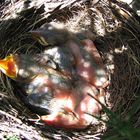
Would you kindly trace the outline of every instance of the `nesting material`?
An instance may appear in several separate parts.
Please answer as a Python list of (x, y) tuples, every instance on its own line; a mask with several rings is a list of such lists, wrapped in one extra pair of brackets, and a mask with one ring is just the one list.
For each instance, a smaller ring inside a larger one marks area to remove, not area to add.
[[(24, 54), (36, 54), (44, 51), (44, 47), (34, 39), (32, 37), (29, 32), (38, 29), (45, 23), (53, 22), (62, 23), (69, 30), (71, 34), (75, 34), (82, 39), (85, 38), (80, 34), (83, 33), (88, 34), (95, 43), (100, 54), (101, 55), (107, 70), (110, 76), (110, 84), (106, 91), (105, 97), (108, 108), (115, 112), (119, 112), (119, 114), (122, 118), (126, 118), (129, 111), (134, 101), (136, 96), (138, 96), (139, 84), (139, 70), (140, 62), (139, 64), (140, 41), (139, 18), (129, 7), (122, 3), (117, 1), (109, 2), (105, 0), (98, 1), (96, 4), (86, 1), (71, 1), (73, 2), (65, 1), (57, 3), (55, 8), (52, 5), (57, 2), (53, 1), (44, 1), (41, 3), (25, 2), (19, 0), (13, 3), (4, 3), (0, 6), (1, 10), (0, 33), (0, 56), (3, 58), (11, 53)], [(85, 130), (68, 132), (64, 130), (51, 128), (40, 123), (34, 124), (27, 120), (34, 118), (33, 112), (28, 109), (17, 95), (20, 91), (19, 87), (8, 78), (1, 74), (0, 99), (0, 117), (1, 115), (0, 129), (1, 133), (0, 138), (5, 136), (9, 137), (14, 136), (25, 139), (47, 139), (51, 138), (58, 139), (93, 139), (98, 140), (103, 135), (107, 128), (106, 124), (100, 121)], [(139, 112), (135, 116), (133, 124), (136, 126), (140, 126), (139, 119)], [(102, 113), (101, 118), (107, 121), (107, 114)], [(22, 7), (20, 11), (16, 12), (17, 6)]]

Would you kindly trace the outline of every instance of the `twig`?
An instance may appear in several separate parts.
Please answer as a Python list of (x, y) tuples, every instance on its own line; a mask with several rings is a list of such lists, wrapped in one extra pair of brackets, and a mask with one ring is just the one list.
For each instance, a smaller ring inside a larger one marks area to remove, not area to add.
[(17, 122), (17, 123), (22, 124), (22, 121), (19, 119), (5, 112), (1, 110), (0, 109), (0, 114), (1, 114), (10, 118)]

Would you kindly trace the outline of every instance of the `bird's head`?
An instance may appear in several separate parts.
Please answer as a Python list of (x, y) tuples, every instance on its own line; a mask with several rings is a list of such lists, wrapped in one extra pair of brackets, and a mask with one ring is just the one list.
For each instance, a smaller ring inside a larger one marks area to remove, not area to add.
[(3, 59), (0, 60), (0, 69), (4, 74), (13, 79), (15, 79), (17, 75), (17, 68), (16, 63), (12, 54), (8, 56)]
[(52, 45), (52, 46), (57, 45), (62, 45), (68, 41), (69, 39), (73, 38), (73, 34), (66, 29), (64, 25), (65, 24), (55, 23), (57, 22), (52, 22), (50, 23), (49, 23), (42, 25), (39, 29), (30, 31), (30, 32), (34, 39), (35, 38), (41, 45), (45, 46)]

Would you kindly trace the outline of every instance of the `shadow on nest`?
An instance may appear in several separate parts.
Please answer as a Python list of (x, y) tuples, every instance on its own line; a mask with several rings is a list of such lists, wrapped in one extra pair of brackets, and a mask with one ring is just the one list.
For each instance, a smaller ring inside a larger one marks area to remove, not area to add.
[[(136, 128), (140, 126), (139, 117), (140, 116), (138, 105), (135, 107), (135, 111), (131, 110), (136, 100), (139, 96), (140, 80), (139, 78), (140, 74), (140, 64), (139, 60), (140, 44), (140, 32), (139, 28), (140, 20), (138, 16), (126, 5), (124, 3), (120, 3), (116, 1), (111, 2), (105, 1), (100, 1), (95, 4), (87, 1), (83, 2), (83, 1), (59, 4), (53, 7), (54, 2), (50, 2), (51, 8), (46, 10), (46, 5), (41, 3), (37, 3), (32, 6), (32, 2), (23, 3), (19, 1), (12, 5), (11, 9), (9, 4), (3, 7), (0, 24), (1, 25), (0, 32), (1, 59), (11, 53), (37, 54), (43, 51), (45, 48), (35, 41), (29, 33), (31, 30), (39, 28), (42, 25), (51, 21), (58, 22), (62, 22), (69, 31), (75, 34), (78, 34), (84, 31), (89, 30), (95, 34), (94, 41), (103, 58), (105, 65), (110, 76), (110, 84), (106, 94), (106, 100), (107, 106), (123, 120), (127, 122), (131, 115), (132, 125)], [(41, 139), (45, 138), (52, 139), (99, 139), (106, 132), (106, 136), (110, 132), (110, 128), (115, 127), (102, 122), (102, 121), (96, 126), (91, 126), (85, 130), (68, 132), (64, 130), (55, 129), (47, 126), (32, 123), (27, 120), (33, 116), (33, 112), (28, 109), (19, 98), (15, 94), (15, 90), (17, 93), (17, 88), (10, 79), (1, 74), (0, 83), (0, 111), (1, 123), (0, 130), (2, 138), (7, 138), (16, 135), (20, 139)], [(19, 5), (25, 8), (18, 12), (14, 12)], [(104, 113), (103, 112), (102, 118), (106, 120), (111, 118)], [(8, 6), (10, 10), (5, 10)], [(118, 126), (114, 123), (113, 125)]]

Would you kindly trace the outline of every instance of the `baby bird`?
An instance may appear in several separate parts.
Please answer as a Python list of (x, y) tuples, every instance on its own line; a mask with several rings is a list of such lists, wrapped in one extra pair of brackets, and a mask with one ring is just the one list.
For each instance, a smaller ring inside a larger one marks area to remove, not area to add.
[(39, 29), (30, 31), (30, 32), (35, 39), (37, 39), (40, 44), (44, 46), (53, 45), (51, 46), (60, 45), (63, 43), (63, 44), (71, 38), (72, 38), (73, 34), (72, 36), (72, 33), (68, 32), (68, 31), (66, 28), (65, 29), (63, 24), (58, 24), (54, 22), (50, 22), (52, 23), (49, 23), (42, 25)]
[(51, 45), (58, 45), (58, 43), (61, 50), (61, 48), (60, 44), (62, 44), (72, 53), (73, 57), (71, 56), (72, 59), (74, 57), (76, 65), (77, 74), (83, 79), (95, 86), (99, 88), (103, 88), (107, 86), (109, 84), (108, 80), (108, 76), (106, 71), (105, 70), (103, 62), (101, 57), (95, 45), (91, 39), (88, 38), (92, 38), (93, 34), (91, 32), (87, 34), (81, 34), (77, 36), (76, 35), (71, 33), (62, 26), (61, 28), (58, 26), (59, 27), (55, 26), (60, 24), (48, 23), (50, 24), (46, 24), (42, 27), (37, 30), (33, 31), (31, 31), (32, 35), (43, 45), (46, 46), (50, 44)]
[(100, 95), (98, 90), (93, 86), (87, 83), (83, 82), (84, 83), (80, 82), (78, 84), (77, 82), (77, 87), (71, 91), (69, 91), (55, 90), (54, 98), (51, 100), (50, 104), (52, 111), (49, 115), (42, 115), (40, 119), (49, 125), (61, 128), (70, 129), (84, 129), (90, 125), (95, 123), (98, 121), (92, 116), (95, 115), (95, 116), (99, 115), (102, 108), (101, 105), (92, 97), (88, 95), (90, 94), (96, 98), (98, 99)]
[[(74, 57), (71, 52), (71, 51), (68, 47), (60, 46), (56, 46), (54, 47), (50, 47), (45, 50), (41, 56), (43, 55), (48, 57), (55, 62), (56, 66), (56, 69), (62, 73), (66, 76), (71, 76), (71, 78), (74, 74), (75, 61)], [(47, 61), (47, 60), (48, 59), (44, 60)]]
[(77, 73), (80, 77), (98, 88), (103, 88), (107, 86), (108, 84), (108, 79), (107, 72), (105, 70), (103, 62), (101, 57), (97, 49), (96, 48), (95, 44), (89, 39), (85, 39), (80, 42), (80, 43), (76, 41), (70, 40), (67, 44), (67, 48), (68, 46), (71, 50), (74, 56), (76, 61), (76, 65)]
[(70, 78), (65, 76), (59, 72), (46, 65), (45, 66), (40, 63), (39, 62), (38, 58), (29, 56), (24, 54), (25, 55), (14, 55), (10, 54), (12, 55), (8, 56), (2, 60), (0, 60), (0, 70), (6, 75), (12, 79), (16, 81), (18, 81), (22, 83), (30, 83), (37, 77), (42, 76), (42, 74), (45, 75), (45, 81), (48, 87), (49, 86), (57, 86), (61, 88), (67, 89), (71, 89), (71, 80)]
[(90, 94), (97, 99), (100, 98), (100, 94), (98, 90), (92, 85), (85, 81), (80, 81), (72, 85), (72, 81), (60, 73), (46, 66), (41, 66), (36, 59), (31, 59), (31, 57), (26, 55), (11, 55), (0, 61), (0, 68), (2, 72), (14, 80), (18, 82), (21, 87), (27, 95), (26, 96), (25, 103), (31, 107), (29, 108), (33, 108), (44, 114), (40, 119), (47, 124), (52, 126), (59, 127), (66, 129), (83, 129), (90, 125), (96, 121), (92, 115), (99, 115), (102, 108), (98, 102), (93, 98), (88, 94)]
[(68, 28), (67, 29), (63, 23), (49, 22), (51, 23), (47, 23), (43, 25), (38, 29), (30, 31), (30, 32), (34, 39), (35, 38), (41, 45), (46, 46), (50, 45), (52, 46), (65, 44), (67, 41), (76, 39), (77, 38), (78, 40), (82, 40), (88, 38), (92, 40), (95, 40), (95, 33), (94, 35), (91, 31), (87, 30), (82, 31), (78, 33), (75, 33), (71, 32)]
[(0, 61), (0, 70), (6, 75), (10, 78), (14, 80), (21, 89), (25, 95), (26, 96), (24, 100), (26, 104), (30, 106), (30, 108), (37, 108), (39, 111), (44, 113), (49, 112), (49, 108), (48, 105), (51, 99), (50, 100), (50, 96), (49, 92), (51, 92), (57, 88), (57, 89), (70, 90), (72, 89), (72, 82), (73, 82), (71, 78), (63, 75), (63, 74), (49, 67), (42, 62), (41, 56), (39, 55), (32, 57), (28, 55), (14, 55), (12, 54), (1, 60)]
[(25, 103), (32, 109), (34, 109), (44, 115), (40, 116), (40, 120), (51, 126), (60, 127), (66, 129), (83, 129), (91, 124), (97, 122), (93, 116), (99, 115), (102, 107), (98, 101), (105, 104), (104, 98), (105, 94), (104, 89), (108, 84), (108, 77), (103, 64), (102, 59), (95, 45), (92, 40), (88, 39), (83, 34), (82, 40), (78, 38), (74, 35), (69, 32), (65, 28), (59, 29), (55, 26), (51, 24), (46, 24), (45, 27), (41, 27), (40, 29), (35, 31), (30, 31), (33, 35), (41, 44), (45, 46), (52, 45), (59, 45), (52, 48), (47, 48), (43, 53), (32, 56), (26, 55), (12, 55), (8, 56), (0, 61), (0, 70), (6, 75), (10, 78), (16, 81), (17, 83), (25, 93)]

